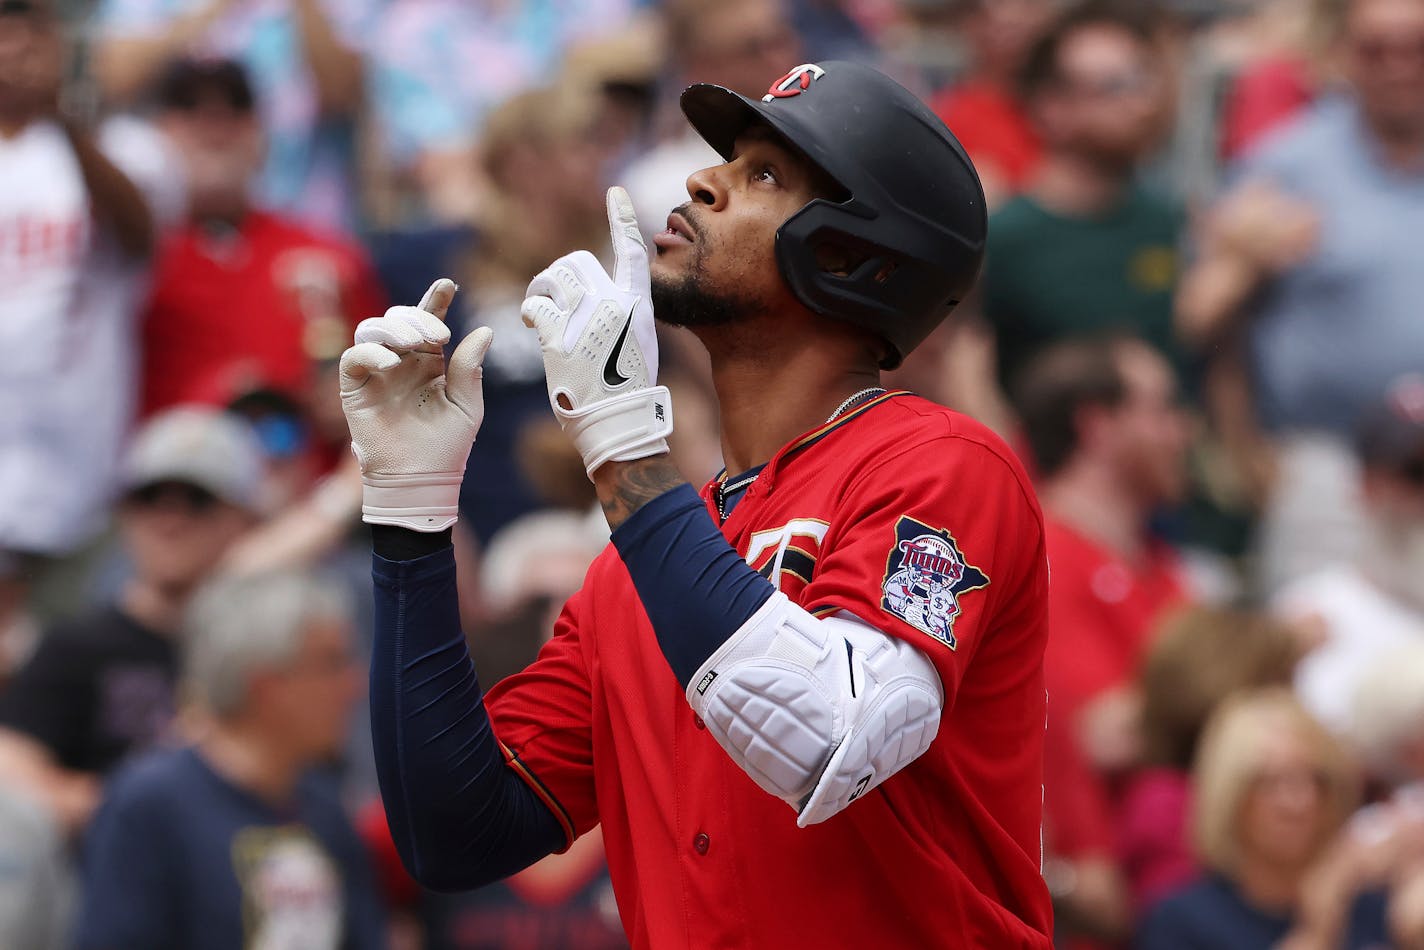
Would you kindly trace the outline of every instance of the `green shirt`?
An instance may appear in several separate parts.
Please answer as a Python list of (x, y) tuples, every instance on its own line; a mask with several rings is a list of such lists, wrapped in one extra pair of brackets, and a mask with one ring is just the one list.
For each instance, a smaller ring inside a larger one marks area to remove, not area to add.
[(1098, 335), (1115, 331), (1133, 333), (1158, 347), (1181, 369), (1181, 359), (1172, 331), (1172, 299), (1178, 275), (1178, 241), (1184, 217), (1176, 205), (1135, 186), (1115, 209), (1099, 217), (1064, 217), (1048, 210), (1027, 195), (1014, 198), (991, 217), (983, 282), (985, 313), (998, 341), (1000, 379), (1008, 384), (1025, 362), (1045, 346), (1066, 338)]

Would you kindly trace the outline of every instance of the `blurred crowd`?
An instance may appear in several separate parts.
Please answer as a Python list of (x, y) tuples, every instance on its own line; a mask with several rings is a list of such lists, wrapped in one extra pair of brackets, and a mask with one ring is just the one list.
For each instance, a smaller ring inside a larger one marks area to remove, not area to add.
[[(718, 159), (679, 117), (677, 91), (708, 80), (756, 97), (796, 63), (840, 58), (872, 62), (926, 98), (974, 157), (992, 206), (988, 258), (978, 291), (889, 380), (986, 421), (1020, 452), (1038, 481), (1052, 570), (1043, 860), (1062, 948), (1424, 948), (1424, 60), (1424, 0), (65, 0), (0, 0), (0, 948), (599, 948), (625, 945), (596, 832), (506, 882), (469, 894), (427, 894), (403, 874), (380, 807), (362, 705), (370, 631), (369, 553), (335, 373), (355, 323), (449, 275), (462, 284), (451, 322), (496, 329), (485, 377), (487, 417), (469, 462), (458, 532), (462, 618), (485, 686), (529, 663), (608, 533), (579, 459), (549, 415), (537, 342), (517, 317), (527, 279), (576, 247), (607, 255), (603, 188), (625, 183), (649, 235), (687, 198), (686, 176)], [(662, 329), (662, 375), (679, 406), (673, 457), (696, 485), (722, 467), (706, 358), (685, 331)]]

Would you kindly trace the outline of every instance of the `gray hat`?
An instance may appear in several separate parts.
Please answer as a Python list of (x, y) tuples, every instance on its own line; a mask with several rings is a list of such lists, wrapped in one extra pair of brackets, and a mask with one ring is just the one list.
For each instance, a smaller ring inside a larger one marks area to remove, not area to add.
[(264, 470), (264, 456), (260, 441), (247, 423), (232, 414), (206, 407), (180, 407), (156, 415), (142, 427), (131, 442), (122, 472), (123, 489), (128, 492), (160, 482), (180, 482), (197, 486), (238, 507), (254, 511), (259, 507)]

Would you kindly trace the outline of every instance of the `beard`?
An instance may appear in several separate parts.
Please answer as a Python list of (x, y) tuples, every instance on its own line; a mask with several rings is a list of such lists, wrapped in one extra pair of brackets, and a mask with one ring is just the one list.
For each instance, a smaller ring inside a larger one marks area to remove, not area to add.
[(687, 272), (676, 278), (653, 278), (651, 288), (652, 303), (655, 317), (658, 321), (672, 326), (688, 328), (727, 326), (743, 322), (766, 309), (765, 302), (753, 294), (722, 291), (708, 285), (706, 259), (715, 250), (708, 242), (689, 203), (676, 209), (694, 229), (696, 240), (690, 249), (692, 253)]
[(694, 271), (674, 280), (653, 279), (651, 292), (654, 315), (658, 321), (672, 326), (688, 328), (727, 326), (743, 322), (763, 309), (759, 301), (749, 295), (719, 292), (706, 287), (700, 272)]

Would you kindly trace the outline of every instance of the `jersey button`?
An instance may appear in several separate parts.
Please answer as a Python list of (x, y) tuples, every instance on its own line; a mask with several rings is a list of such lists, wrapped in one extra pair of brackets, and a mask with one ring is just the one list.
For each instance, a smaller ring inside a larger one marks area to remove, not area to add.
[(705, 730), (706, 726), (704, 720), (699, 716), (695, 715), (694, 719), (694, 723), (695, 727), (699, 730)]
[(700, 833), (695, 836), (693, 843), (694, 850), (700, 855), (706, 855), (710, 847), (710, 837), (704, 833)]

